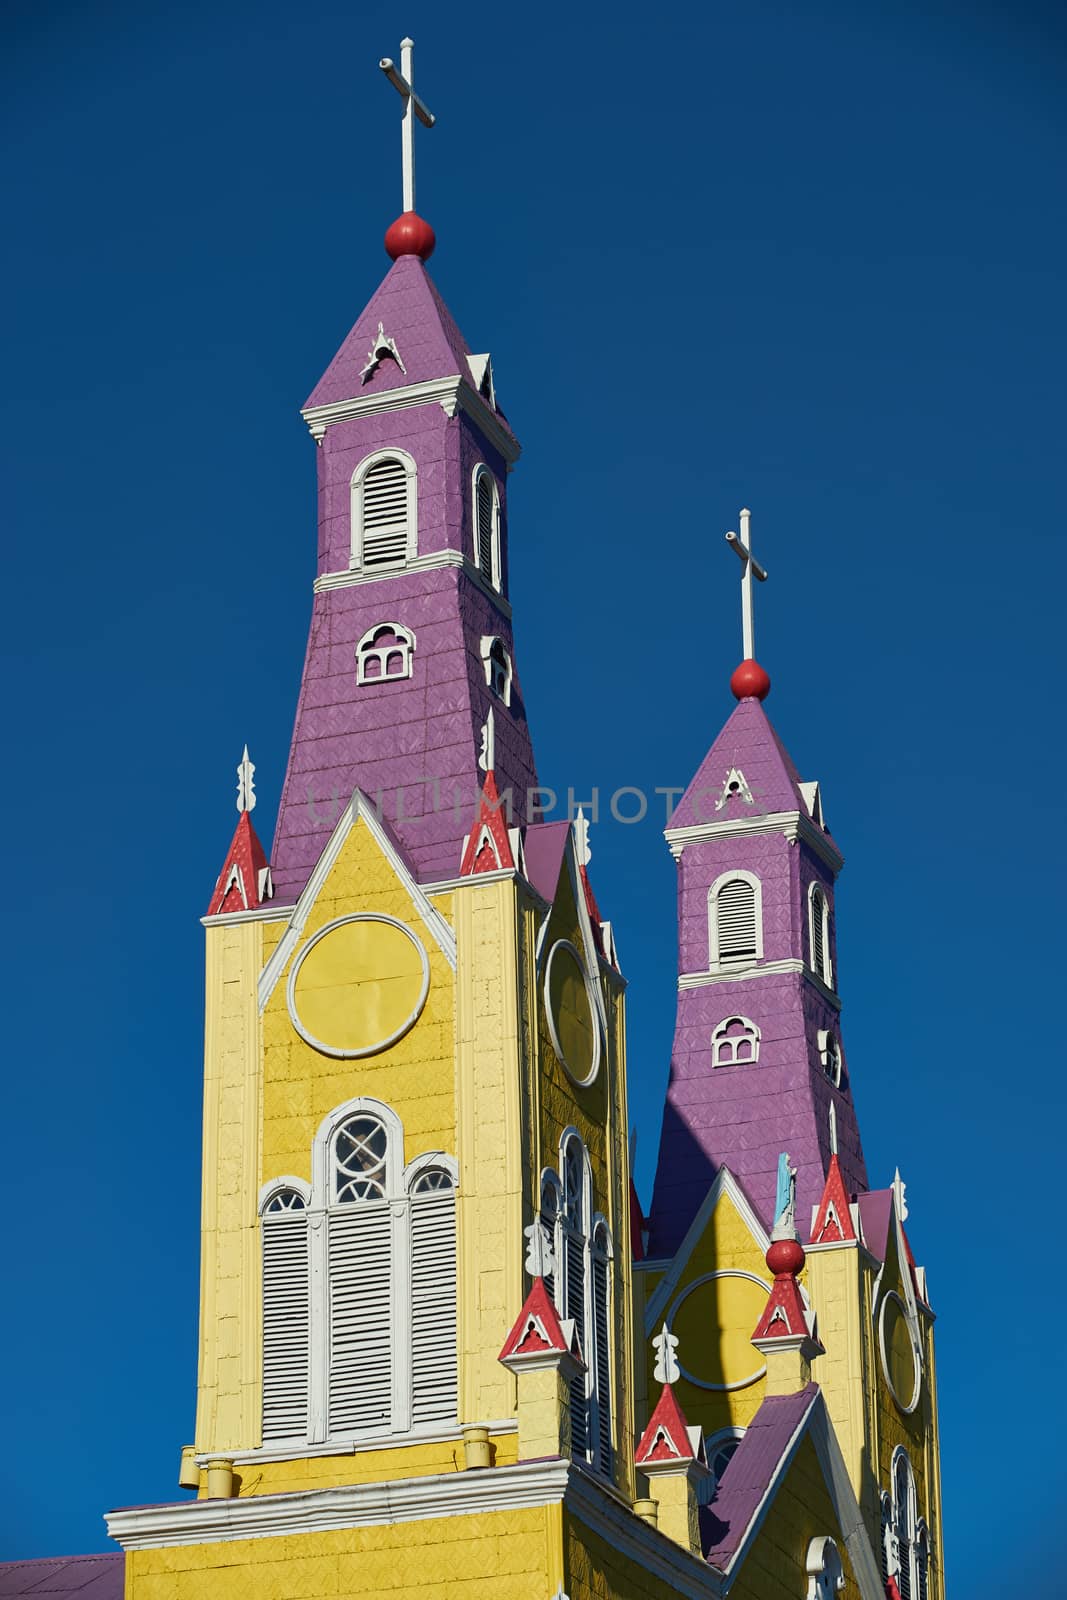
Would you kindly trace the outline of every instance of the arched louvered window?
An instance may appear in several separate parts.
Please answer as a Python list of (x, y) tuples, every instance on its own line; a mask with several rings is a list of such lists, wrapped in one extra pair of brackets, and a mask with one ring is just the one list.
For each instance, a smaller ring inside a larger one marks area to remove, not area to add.
[(455, 1185), (451, 1172), (443, 1164), (423, 1167), (411, 1182), (411, 1313), (412, 1335), (412, 1425), (434, 1422), (454, 1425), (458, 1411), (456, 1326), (457, 1309)]
[(711, 965), (715, 967), (746, 965), (760, 959), (763, 953), (762, 934), (761, 888), (758, 878), (748, 873), (736, 872), (722, 877), (713, 885), (709, 895), (709, 922)]
[(760, 1028), (749, 1018), (737, 1015), (725, 1019), (716, 1026), (712, 1033), (711, 1039), (713, 1068), (752, 1065), (758, 1061), (761, 1036)]
[(499, 492), (494, 477), (483, 463), (474, 470), (473, 511), (475, 538), (474, 542), (476, 563), (486, 582), (498, 590), (501, 583)]
[(833, 978), (830, 955), (829, 907), (826, 895), (820, 886), (813, 884), (809, 899), (809, 939), (810, 961), (812, 969), (827, 985), (832, 987)]
[(263, 1442), (386, 1439), (455, 1424), (457, 1404), (455, 1161), (439, 1151), (421, 1157), (403, 1170), (403, 1130), (394, 1111), (379, 1102), (362, 1099), (342, 1107), (322, 1124), (312, 1150), (313, 1184), (282, 1178), (266, 1189), (262, 1206), (264, 1330)]
[(592, 1275), (594, 1380), (593, 1385), (596, 1413), (596, 1435), (597, 1463), (603, 1472), (610, 1475), (613, 1460), (611, 1397), (611, 1242), (606, 1223), (601, 1220), (597, 1222), (593, 1233), (591, 1255)]
[(493, 695), (502, 700), (506, 706), (510, 706), (513, 671), (510, 654), (501, 638), (494, 636), (482, 636), (480, 647), (486, 681)]
[(327, 1434), (334, 1438), (345, 1433), (383, 1434), (392, 1428), (393, 1355), (389, 1295), (394, 1269), (394, 1244), (388, 1196), (389, 1131), (382, 1118), (368, 1111), (346, 1118), (335, 1131), (332, 1144), (330, 1209), (327, 1218), (327, 1290), (329, 1341), (327, 1403)]
[(587, 1370), (572, 1378), (570, 1388), (570, 1408), (572, 1449), (576, 1455), (587, 1456), (590, 1447), (588, 1380), (592, 1365), (587, 1308), (587, 1202), (584, 1146), (577, 1134), (572, 1134), (564, 1144), (562, 1169), (564, 1202), (561, 1232), (562, 1311), (564, 1316), (574, 1320)]
[(356, 647), (357, 684), (411, 678), (416, 636), (410, 630), (395, 622), (383, 622), (366, 631)]
[(921, 1528), (917, 1514), (916, 1490), (913, 1470), (907, 1451), (898, 1446), (893, 1459), (889, 1536), (887, 1540), (889, 1575), (895, 1577), (901, 1600), (918, 1600), (925, 1596), (926, 1576), (920, 1557), (925, 1536), (925, 1528)]
[(368, 572), (402, 565), (417, 552), (416, 525), (416, 468), (413, 460), (402, 451), (368, 458), (357, 470), (352, 481), (352, 565)]
[(309, 1234), (305, 1196), (296, 1188), (278, 1187), (261, 1207), (263, 1322), (262, 1341), (264, 1397), (262, 1430), (264, 1440), (289, 1439), (306, 1433), (309, 1392)]

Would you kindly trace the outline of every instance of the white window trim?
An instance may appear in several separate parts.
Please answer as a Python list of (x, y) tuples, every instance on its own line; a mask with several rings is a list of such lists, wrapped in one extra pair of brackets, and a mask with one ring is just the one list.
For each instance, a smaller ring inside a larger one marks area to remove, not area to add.
[[(833, 1029), (819, 1028), (817, 1032), (818, 1050), (823, 1073), (835, 1087), (840, 1088), (843, 1074), (843, 1055), (840, 1040)], [(831, 1059), (834, 1063), (834, 1070), (830, 1071)]]
[(505, 660), (506, 672), (503, 693), (496, 697), (501, 699), (504, 705), (510, 708), (513, 677), (513, 664), (511, 654), (500, 635), (486, 635), (481, 637), (480, 651), (487, 687), (496, 695), (493, 685), (493, 663), (491, 658), (493, 647), (499, 644)]
[[(471, 511), (475, 566), (482, 574), (483, 579), (497, 592), (502, 588), (501, 516), (500, 494), (496, 478), (486, 463), (480, 461), (473, 469), (471, 480)], [(491, 533), (492, 571), (487, 573), (482, 569), (478, 518), (478, 484), (483, 477), (488, 479), (492, 495)]]
[[(587, 1455), (574, 1454), (575, 1463), (610, 1479), (614, 1463), (601, 1461), (598, 1404), (596, 1394), (596, 1354), (593, 1258), (597, 1252), (593, 1243), (597, 1229), (603, 1227), (606, 1238), (609, 1348), (609, 1391), (614, 1399), (612, 1384), (614, 1272), (615, 1246), (609, 1222), (603, 1214), (592, 1210), (593, 1196), (592, 1166), (588, 1150), (580, 1133), (574, 1125), (568, 1125), (559, 1137), (559, 1173), (547, 1167), (541, 1172), (541, 1199), (549, 1186), (556, 1192), (557, 1210), (552, 1241), (556, 1268), (553, 1282), (555, 1305), (561, 1317), (567, 1316), (567, 1235), (576, 1231), (567, 1224), (566, 1213), (567, 1189), (562, 1177), (566, 1170), (566, 1156), (569, 1145), (576, 1141), (581, 1153), (582, 1186), (581, 1197), (581, 1235), (583, 1250), (583, 1313), (578, 1330), (586, 1370), (584, 1379), (587, 1407)], [(613, 1412), (610, 1419), (611, 1447), (614, 1460), (617, 1420)]]
[[(750, 1067), (758, 1064), (761, 1040), (761, 1030), (752, 1019), (738, 1013), (734, 1013), (720, 1021), (712, 1031), (711, 1038), (712, 1066), (714, 1070)], [(746, 1038), (752, 1044), (752, 1055), (750, 1059), (739, 1061), (735, 1058), (731, 1061), (719, 1061), (718, 1056), (719, 1047), (728, 1043), (739, 1044)], [(742, 1036), (731, 1036), (722, 1031), (738, 1021), (746, 1031)]]
[[(310, 1364), (308, 1428), (304, 1441), (311, 1454), (319, 1444), (334, 1448), (347, 1439), (357, 1448), (363, 1447), (363, 1435), (354, 1438), (350, 1429), (331, 1435), (328, 1429), (328, 1370), (329, 1312), (328, 1213), (340, 1209), (332, 1199), (332, 1149), (336, 1132), (351, 1116), (364, 1114), (376, 1117), (386, 1129), (385, 1196), (372, 1204), (389, 1206), (392, 1234), (390, 1289), (391, 1303), (390, 1318), (393, 1356), (391, 1430), (373, 1437), (400, 1442), (440, 1429), (439, 1423), (416, 1428), (412, 1426), (413, 1386), (411, 1306), (411, 1185), (427, 1167), (443, 1167), (452, 1176), (454, 1193), (458, 1188), (458, 1162), (442, 1150), (427, 1151), (403, 1165), (404, 1137), (402, 1121), (392, 1107), (372, 1097), (358, 1096), (334, 1108), (320, 1124), (312, 1145), (312, 1183), (286, 1175), (272, 1178), (259, 1189), (260, 1215), (272, 1196), (285, 1187), (295, 1189), (306, 1199), (304, 1216), (309, 1230), (309, 1342)], [(271, 1441), (272, 1449), (286, 1441)]]
[(375, 465), (388, 460), (399, 460), (405, 468), (407, 499), (406, 507), (407, 545), (405, 560), (390, 568), (375, 568), (375, 575), (386, 575), (389, 571), (401, 571), (418, 553), (417, 502), (417, 466), (413, 457), (405, 451), (396, 447), (375, 451), (360, 462), (352, 476), (350, 484), (350, 570), (361, 571), (363, 567), (362, 541), (363, 537), (363, 485), (367, 474)]
[(287, 1190), (292, 1190), (300, 1194), (304, 1201), (306, 1211), (311, 1208), (312, 1196), (312, 1187), (305, 1180), (289, 1175), (272, 1178), (260, 1187), (257, 1206), (257, 1216), (262, 1217), (265, 1213), (268, 1205), (277, 1193)]
[[(813, 880), (808, 887), (808, 968), (833, 992), (835, 986), (830, 934), (830, 898), (826, 888), (819, 880)], [(822, 898), (823, 971), (815, 966), (815, 905), (817, 896)]]
[(708, 1505), (716, 1492), (719, 1480), (716, 1476), (711, 1466), (715, 1454), (724, 1444), (735, 1441), (740, 1441), (744, 1436), (745, 1428), (730, 1424), (705, 1437), (704, 1442), (705, 1457), (709, 1468), (708, 1478), (699, 1487), (698, 1499), (700, 1504)]
[[(380, 683), (410, 679), (413, 674), (413, 658), (416, 646), (416, 638), (414, 632), (398, 622), (384, 620), (376, 623), (364, 633), (358, 642), (355, 650), (357, 687), (367, 684), (374, 686)], [(373, 642), (377, 634), (386, 629), (390, 630), (399, 642), (386, 653), (401, 652), (404, 670), (388, 673), (384, 671), (374, 678), (368, 678), (365, 673), (365, 661), (370, 654), (379, 654), (379, 649)]]
[[(760, 878), (746, 869), (734, 868), (720, 874), (708, 891), (709, 947), (709, 972), (733, 972), (742, 971), (763, 959), (764, 947), (762, 904), (762, 884)], [(718, 896), (721, 889), (728, 883), (740, 879), (753, 886), (755, 907), (755, 956), (739, 959), (719, 961), (718, 914)]]

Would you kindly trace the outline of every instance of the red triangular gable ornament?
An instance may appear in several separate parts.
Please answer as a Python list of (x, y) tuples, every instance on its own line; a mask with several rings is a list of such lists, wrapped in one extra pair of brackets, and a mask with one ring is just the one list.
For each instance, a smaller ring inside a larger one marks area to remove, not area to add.
[(753, 1341), (785, 1337), (810, 1337), (810, 1330), (799, 1287), (796, 1278), (788, 1274), (776, 1275), (768, 1296), (767, 1304), (756, 1328), (751, 1337)]
[(581, 1363), (581, 1357), (576, 1338), (571, 1344), (567, 1338), (543, 1279), (537, 1276), (498, 1357), (501, 1362), (553, 1353), (568, 1355)]
[(809, 1241), (813, 1244), (855, 1241), (856, 1234), (852, 1219), (849, 1200), (837, 1156), (833, 1154), (831, 1159), (823, 1194), (817, 1208)]
[(273, 884), (265, 853), (252, 824), (248, 811), (242, 811), (221, 872), (216, 882), (207, 912), (208, 916), (256, 909), (265, 902), (273, 898)]
[(652, 1461), (696, 1461), (692, 1441), (689, 1436), (689, 1424), (674, 1392), (669, 1383), (665, 1383), (655, 1409), (648, 1420), (648, 1425), (641, 1437), (634, 1460), (636, 1466), (641, 1467)]
[(486, 774), (479, 799), (478, 810), (465, 845), (460, 868), (460, 877), (502, 869), (513, 870), (515, 863), (505, 819), (503, 815), (493, 772), (489, 770)]

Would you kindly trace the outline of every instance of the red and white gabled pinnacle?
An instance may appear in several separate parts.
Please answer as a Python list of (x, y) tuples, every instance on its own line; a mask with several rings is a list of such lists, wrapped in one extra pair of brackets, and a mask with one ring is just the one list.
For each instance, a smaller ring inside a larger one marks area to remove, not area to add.
[(699, 1427), (689, 1425), (672, 1386), (680, 1374), (675, 1352), (678, 1342), (665, 1323), (661, 1332), (652, 1342), (658, 1354), (653, 1376), (663, 1385), (660, 1396), (638, 1444), (635, 1454), (635, 1464), (648, 1474), (674, 1466), (684, 1466), (694, 1462), (704, 1463), (705, 1457), (701, 1431)]
[(545, 1281), (545, 1275), (554, 1272), (552, 1246), (544, 1226), (539, 1217), (524, 1230), (528, 1241), (528, 1250), (525, 1266), (533, 1281), (530, 1291), (498, 1357), (501, 1363), (513, 1370), (525, 1366), (543, 1365), (546, 1361), (566, 1363), (571, 1372), (584, 1371), (585, 1367), (574, 1319), (560, 1319)]
[(814, 1211), (810, 1240), (811, 1244), (837, 1243), (856, 1240), (857, 1236), (851, 1212), (851, 1206), (836, 1152), (831, 1157), (826, 1182), (821, 1199)]
[(760, 1350), (797, 1347), (808, 1360), (825, 1352), (817, 1337), (814, 1313), (805, 1308), (797, 1277), (805, 1262), (805, 1253), (797, 1238), (778, 1238), (772, 1240), (764, 1259), (775, 1277), (764, 1310), (750, 1340)]
[(264, 850), (252, 824), (250, 814), (256, 803), (254, 788), (254, 764), (250, 761), (247, 744), (237, 770), (238, 780), (237, 805), (239, 820), (210, 900), (207, 915), (253, 910), (273, 898), (274, 891), (270, 868)]
[(478, 763), (485, 774), (474, 822), (465, 843), (460, 868), (460, 877), (504, 869), (513, 870), (517, 865), (510, 831), (502, 814), (502, 805), (495, 781), (495, 739), (494, 714), (491, 707), (482, 730), (482, 745)]

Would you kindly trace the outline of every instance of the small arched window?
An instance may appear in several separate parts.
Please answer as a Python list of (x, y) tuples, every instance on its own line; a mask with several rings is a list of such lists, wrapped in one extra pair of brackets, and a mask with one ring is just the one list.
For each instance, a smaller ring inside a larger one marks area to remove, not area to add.
[(262, 1434), (265, 1442), (304, 1435), (307, 1427), (310, 1369), (309, 1328), (310, 1311), (309, 1240), (306, 1196), (295, 1187), (276, 1187), (261, 1207), (262, 1231), (262, 1302), (263, 1407)]
[(396, 622), (383, 622), (370, 629), (362, 636), (356, 649), (357, 685), (373, 682), (411, 678), (415, 638), (412, 632)]
[(753, 874), (737, 872), (722, 876), (713, 886), (709, 894), (710, 950), (712, 967), (747, 965), (761, 958), (763, 953), (760, 882)]
[(612, 1460), (610, 1280), (612, 1249), (607, 1223), (600, 1218), (594, 1228), (591, 1251), (593, 1300), (593, 1353), (595, 1370), (593, 1392), (596, 1405), (596, 1442), (600, 1469), (610, 1475)]
[(455, 1182), (452, 1171), (442, 1163), (422, 1166), (411, 1182), (411, 1315), (412, 1337), (412, 1425), (435, 1422), (455, 1424), (457, 1405), (457, 1351), (455, 1334), (457, 1306)]
[(758, 1060), (761, 1034), (757, 1025), (745, 1016), (734, 1016), (725, 1019), (717, 1025), (712, 1034), (712, 1068), (755, 1064)]
[(351, 486), (352, 566), (367, 571), (400, 566), (417, 553), (416, 520), (416, 470), (414, 460), (403, 451), (370, 457), (360, 465), (353, 477)]
[(483, 636), (481, 643), (481, 654), (487, 683), (493, 695), (502, 700), (506, 706), (510, 706), (513, 669), (510, 655), (501, 639), (495, 636)]
[(840, 1086), (842, 1074), (842, 1055), (839, 1041), (832, 1030), (820, 1029), (817, 1036), (821, 1066), (826, 1075), (835, 1086)]
[(888, 1575), (894, 1577), (902, 1600), (924, 1600), (927, 1583), (926, 1563), (928, 1555), (925, 1527), (918, 1518), (915, 1480), (910, 1458), (904, 1448), (898, 1446), (893, 1457), (891, 1499), (886, 1544)]
[(820, 885), (813, 885), (810, 893), (809, 904), (809, 940), (810, 962), (813, 971), (831, 988), (833, 980), (830, 952), (829, 910), (827, 898)]
[(483, 463), (475, 469), (473, 480), (473, 501), (474, 543), (476, 563), (485, 581), (496, 589), (500, 589), (500, 511), (499, 492), (493, 475)]
[(705, 1505), (711, 1502), (727, 1467), (742, 1439), (745, 1430), (739, 1427), (728, 1427), (705, 1438), (705, 1451), (710, 1473), (700, 1486), (698, 1493), (700, 1503)]

